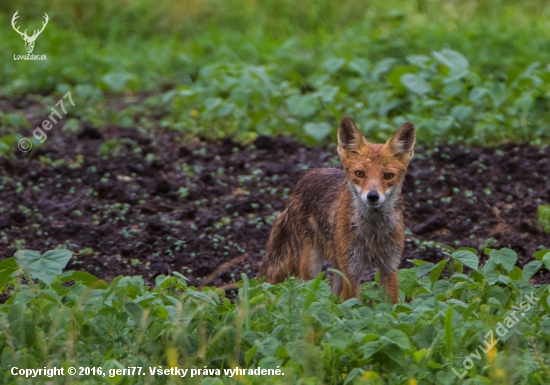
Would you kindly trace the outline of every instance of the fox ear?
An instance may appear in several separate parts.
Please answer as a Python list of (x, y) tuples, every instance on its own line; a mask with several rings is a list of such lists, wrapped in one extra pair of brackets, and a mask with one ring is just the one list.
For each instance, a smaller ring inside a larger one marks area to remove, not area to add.
[(365, 139), (359, 131), (356, 126), (353, 120), (349, 117), (345, 116), (341, 121), (338, 131), (338, 153), (341, 159), (346, 158), (351, 153), (358, 154), (362, 148), (362, 147), (368, 145)]
[(398, 129), (386, 143), (387, 148), (392, 155), (400, 160), (405, 163), (409, 163), (412, 158), (414, 154), (414, 147), (416, 138), (414, 125), (410, 122), (406, 122)]

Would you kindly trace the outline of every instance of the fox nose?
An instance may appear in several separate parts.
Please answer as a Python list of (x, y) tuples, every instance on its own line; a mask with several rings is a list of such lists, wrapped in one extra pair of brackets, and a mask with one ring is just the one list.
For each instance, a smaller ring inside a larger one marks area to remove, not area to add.
[(370, 203), (376, 203), (379, 199), (380, 198), (379, 194), (375, 191), (370, 191), (367, 195), (367, 199), (369, 202)]

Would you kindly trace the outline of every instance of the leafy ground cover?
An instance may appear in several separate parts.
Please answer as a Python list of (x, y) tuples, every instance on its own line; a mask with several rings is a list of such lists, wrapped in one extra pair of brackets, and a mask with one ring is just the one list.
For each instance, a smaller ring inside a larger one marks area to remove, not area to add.
[[(1, 379), (3, 383), (18, 383), (23, 381), (18, 368), (88, 368), (87, 374), (77, 369), (76, 374), (54, 377), (36, 376), (32, 383), (132, 384), (319, 383), (457, 384), (514, 383), (542, 384), (549, 382), (550, 306), (548, 284), (535, 287), (528, 280), (544, 264), (550, 268), (550, 249), (536, 253), (535, 261), (520, 269), (515, 266), (517, 254), (510, 249), (484, 250), (491, 257), (481, 266), (475, 249), (446, 250), (445, 258), (436, 265), (414, 260), (417, 266), (399, 271), (402, 303), (391, 305), (380, 301), (376, 282), (363, 283), (361, 294), (363, 305), (356, 298), (341, 303), (333, 296), (322, 274), (313, 281), (301, 283), (294, 279), (275, 286), (247, 279), (244, 273), (235, 302), (227, 299), (223, 290), (211, 286), (197, 292), (181, 275), (157, 277), (155, 289), (145, 286), (142, 277), (118, 277), (109, 284), (86, 273), (61, 270), (72, 256), (69, 250), (55, 250), (42, 254), (26, 250), (0, 262), (0, 284), (11, 292), (11, 297), (0, 308)], [(235, 374), (235, 368), (274, 370), (272, 375)], [(450, 278), (440, 278), (444, 270)], [(134, 370), (123, 375), (122, 369)]]
[[(390, 128), (406, 119), (415, 122), (419, 129), (419, 139), (427, 143), (459, 141), (493, 145), (505, 139), (524, 141), (548, 141), (550, 74), (546, 63), (550, 60), (548, 16), (550, 11), (546, 2), (531, 0), (522, 2), (496, 1), (490, 6), (476, 2), (419, 1), (415, 2), (306, 1), (298, 7), (288, 0), (269, 2), (250, 1), (246, 8), (231, 1), (186, 2), (176, 5), (169, 1), (159, 1), (153, 11), (144, 0), (123, 5), (117, 1), (97, 0), (91, 3), (80, 2), (66, 8), (59, 3), (24, 8), (26, 23), (39, 20), (45, 11), (51, 14), (50, 24), (39, 38), (36, 50), (50, 54), (50, 60), (42, 62), (13, 61), (12, 54), (24, 50), (22, 39), (9, 27), (9, 20), (18, 7), (31, 3), (23, 0), (20, 5), (4, 2), (1, 6), (0, 23), (6, 31), (0, 45), (2, 86), (0, 94), (11, 97), (28, 93), (63, 94), (70, 88), (79, 101), (71, 114), (94, 126), (105, 125), (117, 117), (122, 121), (142, 111), (155, 116), (167, 128), (189, 135), (232, 136), (250, 141), (260, 134), (292, 133), (297, 139), (317, 141), (334, 132), (335, 123), (345, 114), (352, 116), (366, 134), (385, 136)], [(146, 91), (157, 95), (148, 103), (128, 109), (119, 114), (109, 113), (113, 105), (104, 102), (107, 95), (133, 94)]]

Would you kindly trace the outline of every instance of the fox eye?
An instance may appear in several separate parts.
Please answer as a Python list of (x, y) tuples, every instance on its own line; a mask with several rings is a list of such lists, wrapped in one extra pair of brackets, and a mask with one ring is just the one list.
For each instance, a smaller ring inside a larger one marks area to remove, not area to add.
[(366, 175), (365, 174), (363, 171), (357, 170), (359, 171), (355, 171), (355, 175), (360, 178), (362, 178)]
[(392, 173), (385, 173), (384, 176), (385, 179), (389, 180), (393, 178), (394, 176), (394, 174)]

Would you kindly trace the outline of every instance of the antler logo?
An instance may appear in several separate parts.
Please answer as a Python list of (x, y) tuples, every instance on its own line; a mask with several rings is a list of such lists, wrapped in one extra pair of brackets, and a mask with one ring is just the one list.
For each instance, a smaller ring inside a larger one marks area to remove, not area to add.
[(18, 10), (12, 17), (11, 23), (12, 27), (17, 33), (21, 35), (25, 43), (26, 50), (29, 54), (33, 52), (35, 42), (37, 38), (44, 29), (47, 24), (49, 20), (47, 13), (43, 16), (45, 20), (40, 30), (34, 30), (33, 36), (28, 36), (25, 29), (25, 32), (21, 32), (16, 25), (16, 20), (19, 16), (18, 15)]

